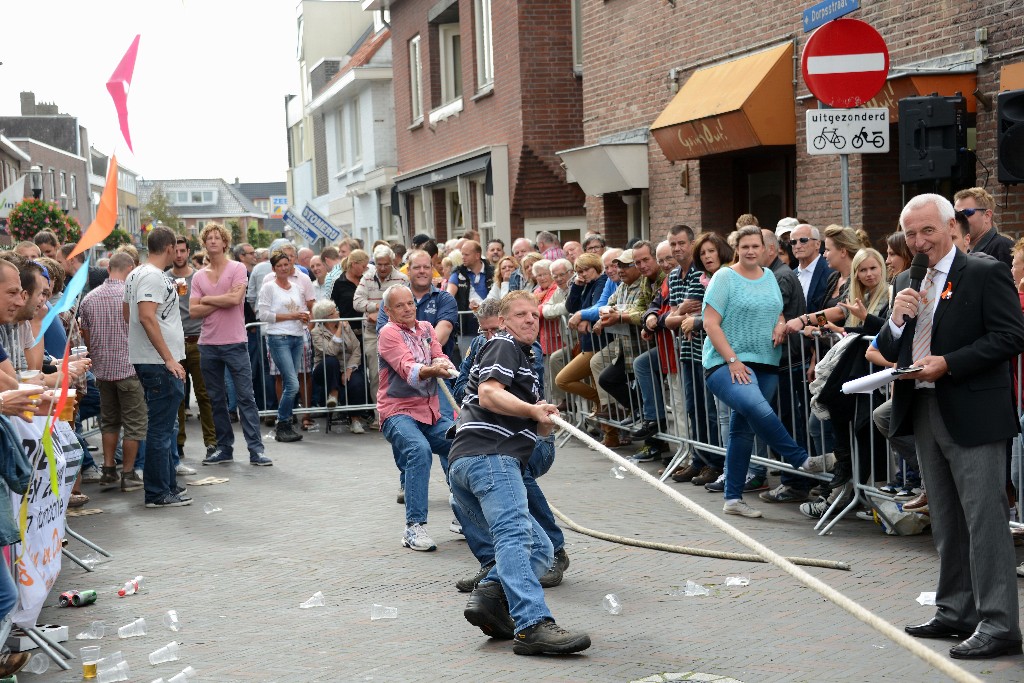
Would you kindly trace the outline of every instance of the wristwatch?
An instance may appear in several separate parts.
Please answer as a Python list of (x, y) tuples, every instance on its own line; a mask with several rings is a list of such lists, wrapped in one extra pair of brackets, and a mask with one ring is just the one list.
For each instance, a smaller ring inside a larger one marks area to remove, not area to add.
[(818, 325), (819, 327), (823, 327), (827, 326), (828, 322), (827, 318), (823, 310), (815, 314), (817, 319)]
[(728, 364), (731, 364), (737, 361), (737, 358), (734, 356), (730, 358), (727, 360)]

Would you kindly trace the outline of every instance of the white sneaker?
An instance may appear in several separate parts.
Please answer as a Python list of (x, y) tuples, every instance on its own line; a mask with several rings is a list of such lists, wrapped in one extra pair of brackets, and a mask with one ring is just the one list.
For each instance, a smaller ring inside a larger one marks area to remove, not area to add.
[(366, 433), (362, 421), (358, 418), (352, 417), (350, 423), (350, 432), (354, 434), (361, 434)]
[(82, 471), (81, 479), (82, 483), (98, 483), (101, 478), (101, 471), (94, 465)]
[(726, 514), (738, 515), (750, 518), (758, 518), (762, 517), (762, 512), (751, 507), (742, 499), (726, 500), (722, 511)]
[(451, 523), (449, 528), (452, 533), (463, 534), (463, 530), (462, 526), (456, 518)]
[(809, 457), (806, 463), (800, 468), (805, 471), (815, 473), (822, 473), (832, 471), (836, 461), (836, 459), (833, 453), (828, 453), (821, 456), (813, 456)]
[(174, 470), (177, 475), (183, 475), (183, 476), (196, 474), (197, 471), (195, 469), (188, 466), (183, 463), (179, 463)]
[(329, 396), (326, 402), (326, 407), (330, 409), (336, 408), (338, 404), (338, 401), (337, 397)]
[(436, 545), (433, 541), (427, 534), (423, 525), (419, 523), (416, 523), (406, 527), (402, 541), (402, 546), (418, 551), (432, 551), (436, 549)]

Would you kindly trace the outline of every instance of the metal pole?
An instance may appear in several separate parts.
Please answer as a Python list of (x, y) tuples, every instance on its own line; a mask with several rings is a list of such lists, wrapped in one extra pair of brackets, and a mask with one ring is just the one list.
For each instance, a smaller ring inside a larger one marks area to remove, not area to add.
[(840, 154), (841, 168), (842, 208), (843, 226), (851, 226), (850, 200), (849, 175), (849, 154)]

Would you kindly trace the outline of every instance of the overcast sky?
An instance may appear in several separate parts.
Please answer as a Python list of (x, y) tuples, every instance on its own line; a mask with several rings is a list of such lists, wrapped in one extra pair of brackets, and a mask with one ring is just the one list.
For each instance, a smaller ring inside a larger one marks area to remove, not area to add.
[[(20, 115), (20, 91), (34, 90), (37, 102), (56, 102), (61, 113), (73, 114), (88, 130), (91, 144), (106, 155), (116, 151), (120, 163), (147, 178), (240, 178), (242, 182), (285, 181), (287, 165), (284, 95), (298, 94), (299, 82), (296, 54), (296, 0), (33, 0), (19, 5), (14, 20), (8, 7), (0, 54), (0, 115)], [(135, 155), (130, 152), (119, 131), (117, 115), (105, 84), (136, 34), (142, 34), (128, 102), (129, 123)]]

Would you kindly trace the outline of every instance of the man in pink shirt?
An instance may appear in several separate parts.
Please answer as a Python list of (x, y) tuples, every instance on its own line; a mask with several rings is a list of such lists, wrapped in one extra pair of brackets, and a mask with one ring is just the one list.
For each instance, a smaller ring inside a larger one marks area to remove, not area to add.
[(269, 466), (273, 464), (265, 455), (259, 427), (259, 416), (254, 397), (243, 308), (248, 276), (244, 265), (226, 258), (232, 236), (224, 227), (216, 223), (208, 223), (199, 235), (209, 259), (209, 265), (193, 275), (189, 314), (191, 318), (201, 318), (203, 322), (198, 342), (201, 360), (200, 365), (212, 407), (217, 442), (216, 447), (203, 462), (203, 466), (233, 462), (234, 434), (228, 412), (225, 385), (225, 368), (230, 372), (235, 384), (239, 416), (249, 453), (250, 465)]
[(444, 469), (450, 446), (445, 434), (455, 424), (440, 413), (436, 378), (448, 377), (454, 366), (443, 352), (432, 325), (416, 319), (416, 305), (410, 290), (402, 285), (386, 289), (381, 301), (390, 321), (381, 328), (378, 338), (380, 368), (377, 404), (383, 434), (391, 444), (397, 463), (404, 463), (405, 486), (406, 526), (402, 541), (403, 546), (420, 551), (432, 551), (437, 548), (426, 532), (428, 500), (428, 485), (433, 452), (439, 454)]

